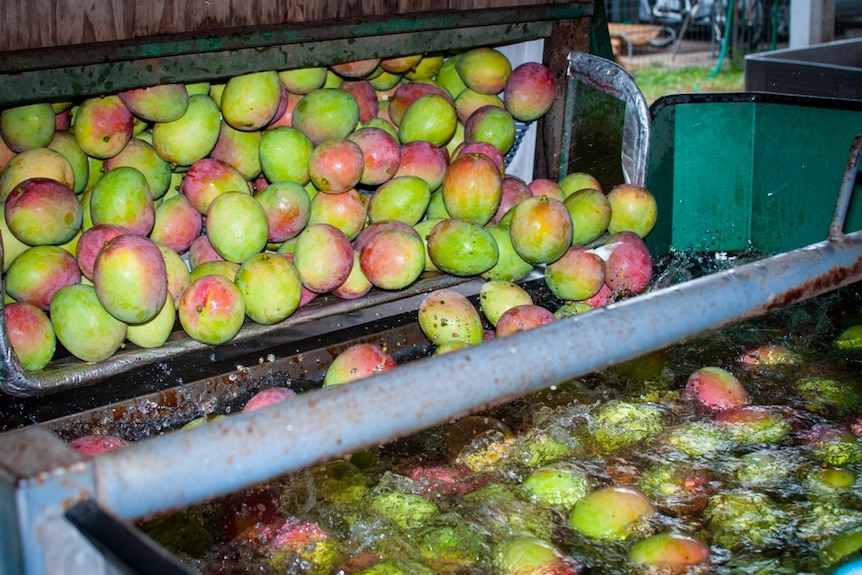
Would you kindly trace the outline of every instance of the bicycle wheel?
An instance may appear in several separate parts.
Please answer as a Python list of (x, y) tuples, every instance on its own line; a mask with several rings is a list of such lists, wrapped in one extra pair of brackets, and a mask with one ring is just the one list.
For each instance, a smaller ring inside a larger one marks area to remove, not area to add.
[[(733, 17), (734, 32), (730, 39), (734, 42), (736, 47), (748, 51), (753, 51), (765, 40), (767, 35), (769, 11), (766, 0), (736, 0)], [(713, 2), (711, 19), (714, 38), (717, 42), (722, 42), (727, 32), (727, 12), (729, 0), (717, 0)]]

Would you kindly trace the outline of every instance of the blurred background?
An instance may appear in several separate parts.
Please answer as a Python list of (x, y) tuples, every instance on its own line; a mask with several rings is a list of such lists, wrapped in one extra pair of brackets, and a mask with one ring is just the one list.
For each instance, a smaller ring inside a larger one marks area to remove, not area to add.
[[(631, 71), (650, 103), (663, 94), (743, 90), (744, 58), (746, 54), (786, 48), (790, 45), (791, 17), (791, 0), (736, 0), (729, 6), (730, 0), (605, 0), (614, 52), (618, 62)], [(834, 40), (862, 37), (862, 0), (834, 0), (834, 25), (830, 31)]]

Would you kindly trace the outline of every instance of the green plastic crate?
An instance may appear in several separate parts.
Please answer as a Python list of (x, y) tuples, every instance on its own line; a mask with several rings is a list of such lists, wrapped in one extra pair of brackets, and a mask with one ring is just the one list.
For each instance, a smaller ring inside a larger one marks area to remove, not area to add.
[[(653, 253), (693, 249), (728, 251), (752, 249), (767, 253), (782, 252), (822, 241), (827, 237), (853, 138), (862, 132), (862, 101), (752, 93), (679, 95), (664, 97), (651, 106), (652, 132), (646, 184), (658, 201), (660, 219), (647, 241)], [(844, 231), (862, 230), (862, 192), (856, 188)]]

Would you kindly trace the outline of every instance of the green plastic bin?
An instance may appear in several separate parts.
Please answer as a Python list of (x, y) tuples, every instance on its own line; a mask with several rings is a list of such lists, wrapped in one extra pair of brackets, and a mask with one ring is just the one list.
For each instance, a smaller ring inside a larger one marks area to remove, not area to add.
[[(646, 240), (653, 253), (667, 253), (670, 249), (731, 251), (751, 249), (770, 254), (796, 249), (826, 239), (854, 137), (862, 132), (862, 101), (755, 93), (719, 94), (676, 95), (661, 98), (651, 106), (652, 132), (646, 184), (658, 201), (660, 220)], [(862, 230), (862, 201), (858, 181), (844, 231)]]

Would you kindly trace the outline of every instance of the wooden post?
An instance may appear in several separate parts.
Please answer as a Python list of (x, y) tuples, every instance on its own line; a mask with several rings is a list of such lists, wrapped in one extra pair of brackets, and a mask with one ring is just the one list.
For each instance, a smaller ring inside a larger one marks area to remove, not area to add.
[(791, 0), (790, 29), (790, 38), (789, 45), (790, 49), (803, 48), (815, 44), (833, 41), (835, 17), (835, 7), (834, 0)]

